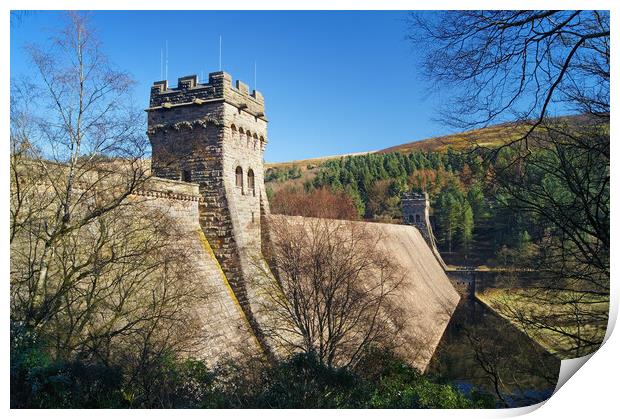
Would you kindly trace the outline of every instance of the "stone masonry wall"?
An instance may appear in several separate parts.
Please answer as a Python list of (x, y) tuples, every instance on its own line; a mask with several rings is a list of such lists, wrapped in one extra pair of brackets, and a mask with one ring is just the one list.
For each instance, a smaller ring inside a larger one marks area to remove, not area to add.
[[(256, 334), (260, 338), (261, 332), (248, 297), (247, 284), (255, 275), (254, 267), (262, 260), (260, 252), (261, 199), (266, 200), (263, 178), (263, 152), (266, 144), (267, 126), (262, 95), (256, 91), (250, 94), (246, 85), (240, 82), (233, 87), (230, 75), (222, 72), (209, 74), (209, 84), (198, 84), (196, 76), (180, 77), (177, 88), (169, 89), (166, 82), (156, 82), (152, 88), (148, 120), (148, 132), (152, 147), (152, 169), (156, 176), (172, 179), (182, 179), (199, 185), (199, 192), (202, 198), (199, 208), (200, 225), (226, 275)], [(236, 167), (243, 169), (243, 187), (236, 186)], [(248, 175), (251, 169), (254, 175), (254, 188), (250, 189)]]
[(178, 245), (187, 250), (191, 260), (193, 274), (198, 274), (204, 285), (207, 296), (200, 305), (194, 308), (201, 322), (202, 342), (200, 356), (211, 365), (230, 359), (242, 359), (248, 356), (262, 356), (262, 350), (253, 333), (248, 320), (236, 298), (220, 265), (202, 231), (199, 221), (199, 206), (203, 202), (197, 185), (183, 182), (152, 178), (142, 190), (130, 198), (136, 203), (135, 210), (145, 214), (154, 209), (165, 213), (179, 236)]

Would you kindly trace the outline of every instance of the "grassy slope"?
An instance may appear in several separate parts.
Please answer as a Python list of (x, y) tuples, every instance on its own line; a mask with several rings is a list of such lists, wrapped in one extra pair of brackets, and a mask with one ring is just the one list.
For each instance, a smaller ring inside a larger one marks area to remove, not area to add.
[(299, 160), (294, 160), (289, 162), (269, 163), (265, 163), (265, 168), (286, 167), (298, 166), (304, 168), (308, 166), (315, 166), (329, 160), (333, 160), (340, 159), (341, 157), (371, 154), (375, 152), (370, 152), (364, 152), (354, 153), (339, 155), (319, 157)]
[[(537, 298), (536, 289), (489, 288), (480, 293), (476, 293), (476, 298), (520, 329), (551, 353), (562, 359), (568, 359), (584, 355), (598, 349), (590, 347), (586, 349), (581, 353), (577, 353), (574, 347), (574, 341), (566, 335), (573, 334), (578, 334), (592, 341), (602, 341), (606, 331), (606, 322), (593, 323), (589, 321), (581, 326), (579, 332), (574, 322), (573, 306), (562, 303), (576, 298), (568, 292), (558, 292), (554, 295), (543, 299)], [(578, 304), (580, 313), (591, 312), (594, 316), (604, 318), (609, 311), (609, 304), (590, 301), (583, 297), (583, 302)]]
[(424, 151), (445, 152), (450, 148), (454, 150), (461, 150), (470, 148), (476, 145), (480, 147), (491, 148), (499, 146), (517, 138), (525, 132), (526, 127), (513, 124), (502, 124), (485, 128), (468, 131), (461, 133), (431, 138), (403, 144), (387, 148), (379, 151), (381, 153), (397, 152), (408, 153), (415, 151)]

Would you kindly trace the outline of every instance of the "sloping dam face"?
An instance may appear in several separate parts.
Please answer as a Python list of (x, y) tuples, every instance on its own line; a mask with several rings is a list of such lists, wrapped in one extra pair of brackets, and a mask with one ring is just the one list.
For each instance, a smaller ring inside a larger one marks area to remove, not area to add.
[[(154, 211), (161, 211), (167, 214), (170, 229), (174, 230), (177, 245), (188, 253), (190, 266), (187, 267), (186, 275), (195, 276), (204, 286), (204, 294), (193, 310), (201, 325), (200, 336), (200, 347), (197, 355), (212, 366), (222, 361), (243, 359), (243, 357), (261, 355), (261, 350), (238, 301), (199, 224), (198, 195), (198, 186), (155, 178), (149, 185), (154, 193), (147, 197), (141, 196), (131, 198), (137, 203), (136, 210), (147, 216)], [(183, 198), (173, 195), (182, 192)]]
[[(425, 371), (456, 307), (459, 297), (431, 250), (415, 226), (332, 220), (328, 221), (333, 222), (362, 224), (370, 233), (381, 237), (378, 247), (400, 266), (403, 280), (393, 300), (405, 316), (405, 324), (399, 335), (397, 352), (410, 364), (421, 371)], [(168, 198), (168, 192), (153, 196), (135, 198), (144, 212), (160, 210), (168, 214), (179, 238), (178, 244), (190, 253), (193, 274), (201, 278), (206, 288), (207, 295), (195, 310), (202, 323), (201, 333), (204, 338), (204, 348), (200, 351), (203, 358), (211, 364), (227, 359), (241, 359), (262, 354), (260, 346), (211, 248), (200, 227), (197, 200)], [(181, 187), (190, 189), (181, 191), (187, 196), (198, 197), (197, 187), (176, 182), (159, 180), (151, 189), (178, 192)], [(267, 297), (248, 282), (248, 303), (258, 311)], [(282, 219), (292, 223), (302, 223), (303, 218), (269, 214), (267, 221)], [(269, 316), (258, 315), (258, 323), (261, 328), (270, 329)]]
[[(329, 222), (361, 224), (370, 233), (380, 237), (378, 249), (385, 252), (393, 261), (400, 265), (403, 281), (400, 285), (393, 300), (405, 317), (405, 324), (399, 335), (397, 353), (413, 366), (423, 372), (426, 370), (460, 298), (435, 256), (417, 228), (413, 226), (335, 220)], [(279, 215), (272, 215), (268, 218), (274, 222), (281, 220), (294, 224), (303, 222), (303, 218)]]

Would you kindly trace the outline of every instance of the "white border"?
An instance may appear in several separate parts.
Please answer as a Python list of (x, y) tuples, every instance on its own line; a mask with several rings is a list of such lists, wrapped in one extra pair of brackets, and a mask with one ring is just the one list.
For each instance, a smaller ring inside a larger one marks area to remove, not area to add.
[[(439, 0), (432, 2), (421, 2), (386, 0), (380, 2), (363, 0), (354, 1), (328, 0), (277, 1), (219, 0), (207, 1), (177, 0), (173, 2), (158, 0), (109, 0), (105, 1), (83, 0), (51, 1), (37, 0), (4, 0), (1, 4), (3, 28), (1, 39), (5, 61), (0, 71), (4, 81), (0, 106), (2, 114), (2, 131), (7, 139), (9, 120), (9, 92), (10, 78), (8, 62), (9, 58), (10, 15), (8, 10), (60, 10), (65, 9), (96, 10), (166, 10), (172, 7), (176, 10), (193, 10), (198, 9), (229, 10), (233, 9), (266, 10), (331, 10), (354, 9), (360, 10), (467, 9), (612, 9), (612, 50), (618, 44), (614, 2), (597, 0), (585, 1), (495, 1), (491, 2), (478, 0), (465, 2)], [(617, 357), (619, 346), (617, 335), (611, 335), (618, 311), (617, 282), (614, 278), (615, 269), (612, 265), (612, 303), (610, 315), (610, 324), (605, 345), (587, 362), (588, 366), (583, 368), (545, 403), (528, 408), (480, 411), (424, 410), (385, 410), (381, 411), (337, 410), (318, 411), (298, 410), (293, 411), (275, 410), (269, 412), (248, 410), (238, 411), (193, 411), (183, 410), (173, 413), (189, 417), (202, 417), (206, 415), (229, 418), (267, 414), (276, 418), (294, 415), (299, 417), (332, 416), (356, 418), (360, 417), (388, 415), (392, 418), (429, 417), (454, 417), (477, 418), (514, 416), (531, 412), (531, 417), (543, 418), (548, 417), (608, 417), (616, 408), (619, 363)], [(1, 326), (4, 338), (1, 382), (4, 409), (9, 410), (9, 325), (8, 289), (9, 251), (8, 240), (1, 241), (5, 283)], [(19, 411), (13, 410), (8, 413), (16, 417), (80, 417), (86, 414), (94, 418), (125, 414), (135, 417), (168, 417), (171, 412), (156, 410), (128, 411), (87, 411), (75, 410)], [(4, 141), (0, 155), (2, 196), (8, 196), (8, 141)], [(8, 202), (5, 200), (0, 208), (1, 231), (8, 232)], [(618, 62), (614, 53), (612, 57), (612, 100), (615, 104), (618, 91), (615, 84)], [(618, 177), (616, 167), (612, 165), (612, 188), (617, 190), (615, 181)], [(612, 261), (618, 258), (616, 247), (612, 246)], [(612, 220), (612, 233), (619, 231)], [(612, 208), (616, 208), (613, 197), (617, 195), (612, 192)], [(612, 156), (616, 154), (616, 146), (612, 146)], [(612, 115), (612, 128), (615, 123)]]

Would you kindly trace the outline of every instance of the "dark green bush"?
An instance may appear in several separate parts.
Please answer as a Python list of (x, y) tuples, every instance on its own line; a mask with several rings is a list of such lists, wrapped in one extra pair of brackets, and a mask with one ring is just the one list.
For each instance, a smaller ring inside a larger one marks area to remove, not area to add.
[(330, 368), (323, 364), (312, 354), (298, 354), (269, 366), (260, 362), (244, 365), (229, 363), (211, 369), (200, 360), (181, 360), (171, 354), (162, 355), (137, 369), (77, 359), (71, 360), (52, 361), (34, 335), (23, 330), (14, 329), (11, 338), (11, 407), (16, 408), (286, 408), (467, 408), (494, 407), (493, 399), (475, 393), (467, 396), (448, 384), (440, 384), (422, 375), (390, 353), (374, 350), (354, 368)]

